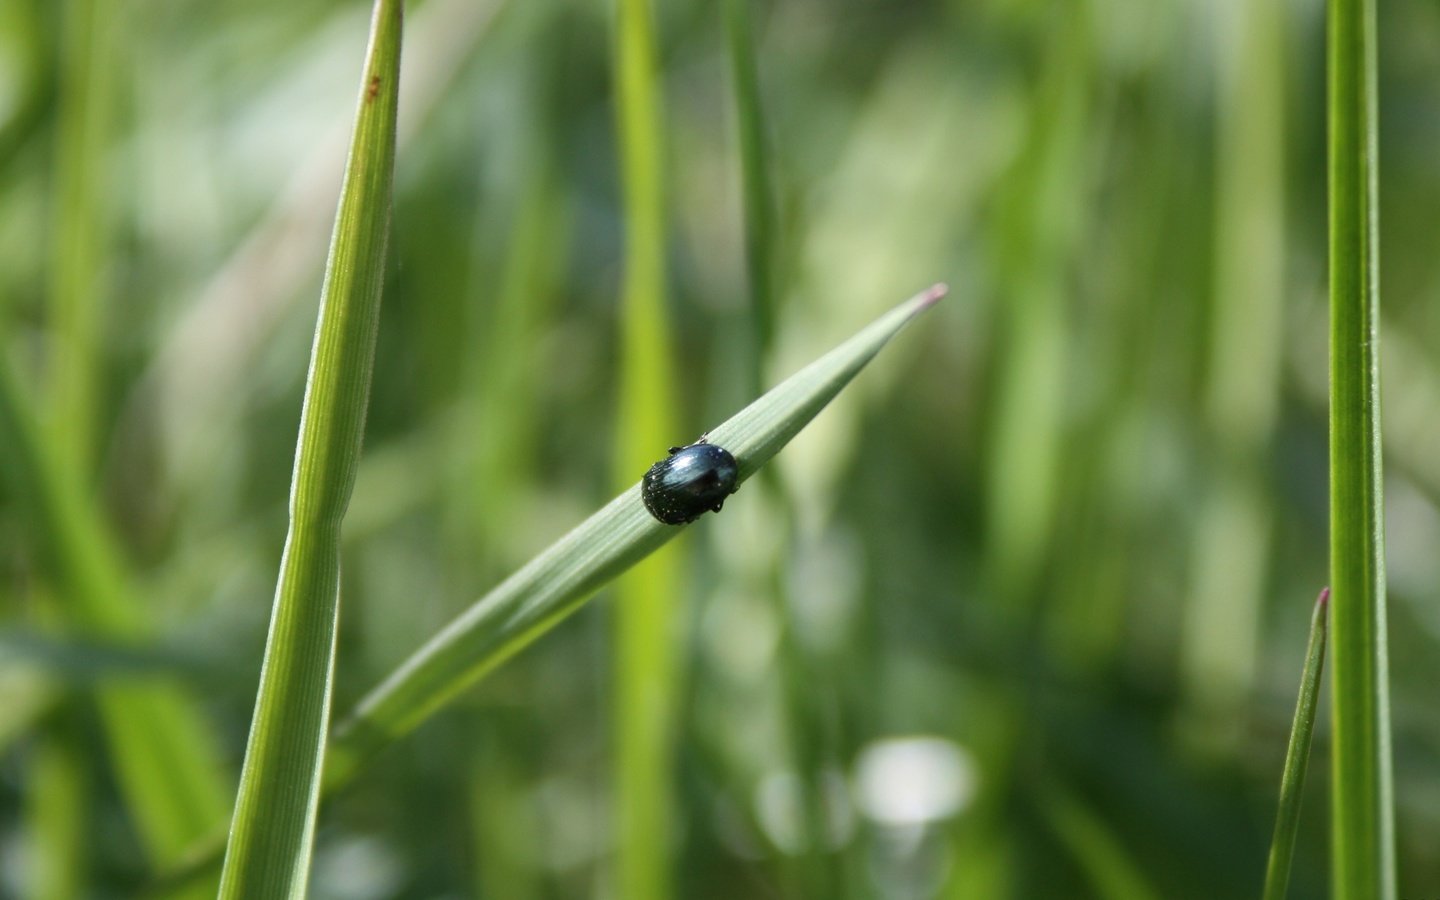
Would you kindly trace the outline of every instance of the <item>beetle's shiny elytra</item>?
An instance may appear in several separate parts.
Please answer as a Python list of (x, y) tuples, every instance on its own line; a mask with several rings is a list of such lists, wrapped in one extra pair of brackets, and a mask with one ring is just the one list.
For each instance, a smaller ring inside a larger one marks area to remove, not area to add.
[(689, 446), (670, 448), (670, 456), (655, 463), (645, 474), (642, 485), (642, 499), (648, 511), (658, 520), (666, 524), (679, 525), (692, 522), (706, 511), (720, 512), (726, 497), (737, 491), (738, 466), (734, 457), (725, 449), (708, 443), (703, 439)]

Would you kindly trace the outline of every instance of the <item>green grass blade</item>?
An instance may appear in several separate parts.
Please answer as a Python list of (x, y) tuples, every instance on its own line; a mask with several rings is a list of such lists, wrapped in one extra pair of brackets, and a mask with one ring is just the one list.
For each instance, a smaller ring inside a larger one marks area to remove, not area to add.
[(305, 895), (323, 762), (333, 673), (339, 582), (339, 536), (361, 449), (377, 331), (390, 219), (395, 151), (402, 0), (376, 0), (354, 131), (326, 273), (302, 414), (291, 493), (290, 518), (256, 704), (222, 876), (221, 898), (300, 897)]
[[(685, 529), (660, 524), (643, 508), (638, 482), (485, 595), (415, 653), (336, 725), (327, 772), (327, 784), (344, 783), (363, 760), (413, 729), (467, 687), (572, 613), (594, 592)], [(739, 464), (741, 482), (750, 477), (806, 425), (912, 317), (932, 305), (945, 291), (939, 285), (897, 307), (709, 432), (709, 440), (732, 451)]]
[[(617, 430), (616, 483), (621, 486), (655, 459), (655, 449), (679, 443), (675, 424), (670, 332), (665, 309), (665, 231), (663, 142), (654, 28), (649, 0), (618, 0), (614, 33), (616, 108), (624, 196), (625, 252), (621, 312), (621, 365)], [(624, 574), (617, 584), (615, 610), (614, 734), (615, 738), (615, 826), (618, 837), (616, 881), (617, 895), (638, 900), (662, 900), (669, 895), (671, 744), (675, 675), (675, 610), (679, 574), (670, 551), (657, 553)]]
[(1334, 704), (1333, 807), (1333, 885), (1336, 898), (1391, 898), (1396, 896), (1389, 713), (1378, 367), (1379, 305), (1375, 6), (1372, 0), (1330, 0), (1328, 7), (1329, 264), (1331, 321), (1330, 502)]
[(1329, 588), (1321, 592), (1314, 609), (1297, 704), (1283, 770), (1276, 823), (1267, 866), (1263, 900), (1283, 900), (1286, 893), (1298, 826), (1302, 795), (1317, 712), (1328, 630), (1328, 612)]

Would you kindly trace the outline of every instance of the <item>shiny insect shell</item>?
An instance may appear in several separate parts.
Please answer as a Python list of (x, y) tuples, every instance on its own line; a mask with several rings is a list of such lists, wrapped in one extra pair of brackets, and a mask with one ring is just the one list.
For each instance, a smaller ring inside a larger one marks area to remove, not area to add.
[(642, 499), (648, 511), (658, 520), (666, 524), (680, 525), (692, 522), (706, 511), (720, 512), (726, 497), (737, 491), (738, 466), (734, 457), (725, 449), (708, 443), (702, 438), (699, 442), (683, 447), (671, 447), (668, 457), (657, 462), (646, 472), (642, 484)]

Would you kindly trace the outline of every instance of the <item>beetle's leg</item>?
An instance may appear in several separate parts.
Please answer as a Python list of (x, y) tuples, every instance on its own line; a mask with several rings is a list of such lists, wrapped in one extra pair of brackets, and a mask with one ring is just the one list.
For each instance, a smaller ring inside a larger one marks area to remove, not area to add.
[(721, 512), (723, 505), (724, 501), (722, 497), (711, 509), (712, 511), (717, 513)]
[(683, 447), (673, 446), (668, 449), (669, 455), (673, 455), (684, 449)]

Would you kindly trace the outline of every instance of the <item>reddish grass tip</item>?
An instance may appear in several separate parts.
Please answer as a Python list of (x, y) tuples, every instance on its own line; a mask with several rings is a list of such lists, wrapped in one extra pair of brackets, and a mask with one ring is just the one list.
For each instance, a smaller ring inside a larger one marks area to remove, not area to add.
[(1321, 590), (1317, 598), (1316, 605), (1323, 608), (1323, 607), (1327, 606), (1330, 598), (1330, 590), (1329, 586), (1325, 586)]
[(947, 294), (949, 289), (945, 283), (936, 283), (923, 293), (920, 308), (926, 308), (932, 305)]

